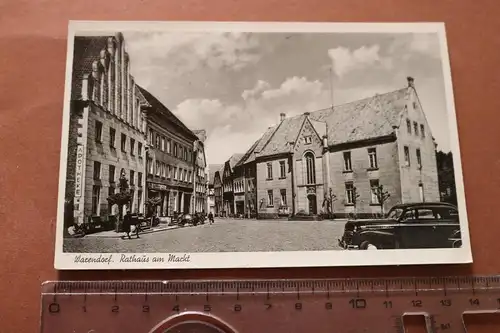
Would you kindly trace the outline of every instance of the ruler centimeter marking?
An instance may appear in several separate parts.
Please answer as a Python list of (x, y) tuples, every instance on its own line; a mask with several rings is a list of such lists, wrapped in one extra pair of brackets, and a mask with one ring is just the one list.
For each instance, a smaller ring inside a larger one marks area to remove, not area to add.
[[(495, 313), (500, 311), (500, 280), (498, 276), (482, 277), (460, 277), (343, 279), (266, 280), (144, 281), (66, 281), (45, 283), (42, 287), (42, 333), (60, 332), (63, 328), (74, 333), (129, 331), (149, 333), (168, 332), (169, 325), (195, 320), (215, 325), (224, 333), (285, 332), (336, 332), (404, 333), (403, 316), (408, 315), (424, 315), (430, 333), (443, 332), (464, 332), (463, 315), (469, 313)], [(279, 325), (280, 318), (287, 318)]]

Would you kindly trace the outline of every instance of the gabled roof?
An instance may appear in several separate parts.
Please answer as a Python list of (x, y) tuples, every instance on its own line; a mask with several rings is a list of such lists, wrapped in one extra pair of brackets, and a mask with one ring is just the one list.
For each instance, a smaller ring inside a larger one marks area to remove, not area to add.
[(279, 125), (268, 129), (258, 141), (258, 146), (254, 150), (260, 156), (266, 156), (290, 152), (289, 143), (296, 141), (305, 119), (307, 116), (315, 128), (315, 122), (325, 123), (328, 137), (328, 146), (387, 136), (394, 133), (394, 128), (399, 126), (401, 115), (406, 103), (406, 98), (411, 88), (405, 88), (336, 106), (312, 112), (284, 119)]
[(260, 151), (271, 137), (278, 127), (279, 126), (272, 126), (274, 127), (269, 127), (266, 131), (263, 136), (262, 136), (256, 141), (252, 145), (249, 149), (243, 156), (240, 160), (236, 165), (236, 167), (252, 162), (255, 160), (255, 153)]
[(153, 108), (186, 133), (191, 139), (196, 140), (199, 138), (181, 121), (164, 105), (155, 97), (149, 92), (143, 88), (138, 85), (136, 85), (146, 100), (151, 106)]
[(221, 170), (224, 166), (223, 164), (209, 164), (208, 168), (209, 170), (209, 183), (212, 184), (214, 183), (215, 175), (216, 172)]
[(193, 130), (192, 132), (198, 137), (201, 142), (205, 142), (207, 135), (206, 130), (202, 129), (200, 130)]
[(100, 59), (100, 51), (106, 48), (108, 38), (112, 37), (114, 36), (101, 36), (83, 37), (77, 36), (74, 40), (74, 45), (72, 69), (72, 77), (71, 100), (79, 100), (82, 98), (81, 94), (83, 75), (92, 73), (92, 66), (93, 62)]
[(231, 170), (232, 171), (236, 165), (242, 158), (245, 155), (240, 153), (235, 153), (230, 157), (226, 163), (228, 163)]

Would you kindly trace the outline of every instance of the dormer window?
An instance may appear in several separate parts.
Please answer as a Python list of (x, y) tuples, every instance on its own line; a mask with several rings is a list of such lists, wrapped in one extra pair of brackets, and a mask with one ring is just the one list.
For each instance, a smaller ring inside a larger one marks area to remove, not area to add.
[(305, 136), (304, 139), (305, 144), (311, 144), (312, 142), (312, 137), (310, 136)]

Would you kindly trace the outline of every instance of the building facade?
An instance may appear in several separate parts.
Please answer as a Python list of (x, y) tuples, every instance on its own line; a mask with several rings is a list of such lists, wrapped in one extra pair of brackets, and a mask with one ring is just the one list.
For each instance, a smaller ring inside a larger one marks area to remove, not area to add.
[(215, 171), (214, 176), (214, 202), (215, 206), (214, 213), (217, 216), (224, 216), (224, 209), (223, 194), (224, 188), (222, 179), (224, 170), (224, 165), (223, 165), (220, 170)]
[(207, 199), (208, 203), (208, 212), (210, 212), (215, 215), (217, 215), (218, 209), (216, 204), (215, 185), (215, 175), (223, 166), (224, 165), (216, 164), (212, 164), (208, 165), (208, 177), (207, 181), (208, 195)]
[(207, 193), (208, 189), (207, 178), (208, 178), (207, 171), (207, 167), (204, 143), (206, 139), (206, 134), (205, 130), (198, 130), (193, 132), (199, 137), (193, 144), (194, 158), (194, 190), (193, 207), (192, 211), (202, 213), (207, 213), (208, 209), (208, 197)]
[(223, 214), (226, 216), (233, 216), (237, 214), (236, 205), (236, 197), (238, 200), (240, 206), (244, 201), (244, 193), (242, 188), (238, 182), (238, 187), (235, 192), (235, 181), (241, 182), (242, 178), (240, 174), (236, 174), (235, 166), (240, 160), (243, 156), (243, 154), (233, 154), (224, 165), (222, 177), (223, 189)]
[(147, 135), (146, 174), (147, 192), (146, 201), (150, 210), (158, 216), (172, 216), (178, 213), (193, 213), (194, 179), (194, 169), (195, 161), (193, 147), (198, 137), (181, 122), (176, 116), (155, 97), (144, 89), (140, 88), (141, 92), (148, 104), (145, 108)]
[(413, 78), (409, 77), (407, 87), (342, 105), (289, 118), (282, 114), (279, 124), (268, 129), (253, 150), (256, 166), (258, 218), (277, 218), (281, 216), (332, 214), (338, 217), (351, 216), (371, 216), (383, 214), (387, 209), (398, 203), (439, 201), (435, 143), (415, 88)]
[(126, 206), (134, 213), (144, 213), (145, 179), (145, 125), (143, 108), (146, 104), (130, 72), (130, 60), (125, 48), (125, 41), (121, 33), (111, 36), (75, 37), (71, 92), (69, 138), (67, 156), (66, 195), (66, 224), (106, 220), (119, 213), (117, 205), (108, 204), (107, 198), (116, 192), (120, 175), (127, 180), (132, 198)]

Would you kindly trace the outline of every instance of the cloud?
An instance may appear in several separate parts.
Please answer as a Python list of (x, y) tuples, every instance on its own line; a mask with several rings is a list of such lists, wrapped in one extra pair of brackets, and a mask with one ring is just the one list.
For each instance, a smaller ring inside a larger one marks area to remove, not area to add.
[(363, 46), (353, 51), (344, 47), (339, 47), (328, 50), (328, 54), (332, 62), (335, 73), (340, 77), (352, 71), (366, 68), (377, 64), (381, 64), (384, 66), (390, 66), (390, 60), (385, 58), (381, 58), (380, 53), (380, 45), (374, 45), (369, 47)]
[(155, 68), (170, 68), (170, 74), (182, 75), (192, 71), (199, 67), (207, 67), (214, 70), (228, 69), (238, 71), (259, 61), (260, 57), (259, 48), (259, 40), (255, 35), (247, 33), (213, 33), (161, 32), (155, 33), (129, 32), (124, 34), (128, 50), (132, 60), (131, 64), (140, 63), (142, 70), (155, 70)]
[(269, 83), (265, 81), (259, 79), (253, 88), (248, 90), (244, 90), (241, 96), (245, 100), (256, 97), (261, 93), (271, 87)]
[(412, 35), (412, 38), (409, 44), (409, 50), (416, 52), (436, 58), (440, 58), (440, 48), (438, 36), (436, 33), (428, 34), (430, 33), (416, 33)]

